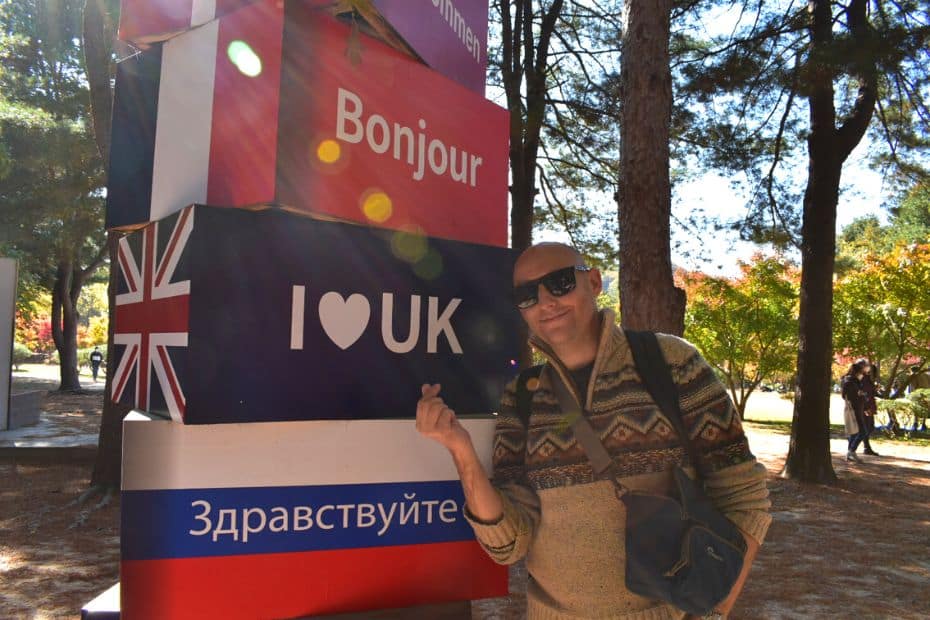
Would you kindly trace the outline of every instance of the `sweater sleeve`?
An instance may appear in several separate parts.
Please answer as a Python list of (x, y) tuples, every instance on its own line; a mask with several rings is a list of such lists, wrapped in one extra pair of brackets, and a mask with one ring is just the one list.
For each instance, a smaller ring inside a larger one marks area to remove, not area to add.
[(666, 337), (660, 340), (678, 386), (684, 423), (691, 442), (695, 446), (699, 461), (696, 465), (704, 477), (706, 493), (717, 508), (729, 518), (745, 533), (761, 544), (771, 523), (769, 494), (766, 482), (767, 471), (751, 452), (737, 411), (727, 391), (710, 366), (693, 346), (685, 341), (674, 337)]
[(502, 397), (493, 447), (493, 462), (494, 472), (492, 481), (502, 500), (504, 509), (501, 518), (494, 522), (483, 522), (474, 517), (466, 507), (465, 516), (472, 527), (479, 542), (494, 561), (500, 564), (513, 564), (525, 556), (532, 540), (540, 517), (539, 499), (528, 483), (525, 475), (526, 429), (516, 410), (515, 380), (506, 389)]

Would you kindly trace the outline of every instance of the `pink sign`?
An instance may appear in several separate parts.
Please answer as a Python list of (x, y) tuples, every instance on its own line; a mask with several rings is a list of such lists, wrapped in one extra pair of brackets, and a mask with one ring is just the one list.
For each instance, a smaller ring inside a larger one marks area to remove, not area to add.
[(156, 112), (152, 165), (152, 191), (149, 208), (110, 199), (108, 226), (128, 227), (159, 219), (193, 203), (242, 206), (274, 202), (293, 209), (393, 229), (418, 228), (433, 236), (498, 246), (507, 244), (507, 184), (508, 112), (376, 40), (353, 32), (350, 27), (304, 3), (269, 0), (251, 5), (166, 42), (161, 53), (156, 104), (146, 106)]
[(429, 66), (474, 91), (484, 95), (485, 88), (487, 60), (488, 0), (373, 0), (373, 4), (390, 24)]
[[(419, 57), (435, 70), (476, 92), (484, 95), (487, 60), (488, 0), (372, 0), (372, 5), (381, 19), (392, 27)], [(122, 0), (119, 30), (120, 39), (140, 44), (166, 40), (180, 33), (205, 24), (258, 0)], [(330, 9), (336, 4), (333, 0), (288, 0), (288, 4), (302, 5)]]

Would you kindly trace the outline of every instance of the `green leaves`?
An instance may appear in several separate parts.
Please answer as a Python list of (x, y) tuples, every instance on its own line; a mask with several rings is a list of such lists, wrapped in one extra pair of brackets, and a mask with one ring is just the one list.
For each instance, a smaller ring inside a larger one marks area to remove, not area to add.
[(736, 279), (716, 278), (697, 273), (680, 275), (689, 297), (685, 317), (685, 337), (694, 343), (726, 383), (741, 414), (750, 394), (763, 382), (792, 375), (797, 353), (797, 323), (799, 274), (793, 265), (779, 256), (764, 257), (758, 254), (750, 264), (741, 264), (743, 275)]
[(866, 356), (879, 366), (881, 382), (887, 386), (904, 377), (910, 364), (930, 360), (930, 258), (930, 244), (898, 242), (889, 252), (878, 252), (865, 255), (862, 268), (850, 270), (836, 282), (834, 296), (834, 349), (846, 357)]
[[(869, 116), (874, 165), (894, 175), (894, 180), (910, 184), (915, 178), (927, 177), (925, 153), (930, 145), (930, 108), (926, 99), (930, 82), (930, 31), (926, 2), (893, 2), (870, 0), (866, 11), (860, 2), (817, 2), (831, 14), (832, 30), (813, 45), (808, 3), (774, 2), (744, 3), (704, 3), (683, 14), (675, 42), (676, 116), (675, 126), (681, 128), (676, 155), (688, 157), (688, 166), (700, 171), (720, 171), (746, 178), (743, 184), (750, 195), (749, 209), (739, 228), (744, 239), (788, 245), (797, 236), (810, 124), (808, 99), (815, 88), (833, 87), (837, 112), (834, 153), (851, 151), (854, 123), (840, 131), (847, 121), (863, 113), (856, 109), (863, 85), (877, 77), (879, 98)], [(710, 26), (715, 15), (728, 20), (741, 16), (732, 29)]]
[(0, 2), (0, 251), (17, 256), (21, 262), (21, 275), (33, 285), (49, 290), (55, 279), (56, 266), (63, 261), (79, 266), (91, 263), (104, 242), (103, 219), (105, 184), (104, 166), (89, 130), (89, 92), (84, 74), (81, 41), (81, 20), (83, 1), (73, 0)]

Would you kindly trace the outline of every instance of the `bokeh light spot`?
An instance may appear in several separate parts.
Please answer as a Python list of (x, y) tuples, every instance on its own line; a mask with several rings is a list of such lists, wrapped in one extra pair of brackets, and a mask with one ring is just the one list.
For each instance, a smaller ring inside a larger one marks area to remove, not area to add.
[(413, 231), (400, 231), (394, 234), (391, 241), (392, 251), (396, 257), (409, 263), (413, 264), (421, 260), (426, 254), (428, 250), (428, 243), (425, 234), (420, 230)]
[(391, 217), (393, 210), (392, 202), (389, 196), (381, 190), (374, 190), (365, 193), (362, 202), (362, 211), (368, 219), (376, 223), (382, 223), (386, 221)]
[(442, 274), (443, 270), (443, 263), (441, 255), (434, 249), (430, 248), (422, 258), (414, 264), (414, 273), (423, 280), (434, 280)]
[(332, 164), (338, 161), (341, 155), (341, 148), (338, 142), (332, 139), (325, 139), (318, 145), (316, 153), (319, 160), (324, 163), (328, 164)]
[(248, 44), (240, 40), (235, 40), (230, 43), (227, 50), (227, 54), (231, 62), (238, 68), (240, 72), (249, 77), (256, 77), (262, 73), (262, 63), (259, 57)]

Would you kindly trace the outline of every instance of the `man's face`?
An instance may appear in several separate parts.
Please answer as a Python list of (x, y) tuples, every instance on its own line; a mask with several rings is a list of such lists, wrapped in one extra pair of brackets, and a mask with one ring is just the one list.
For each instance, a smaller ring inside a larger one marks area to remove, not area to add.
[[(521, 314), (533, 333), (551, 346), (560, 347), (582, 339), (588, 335), (597, 314), (596, 297), (601, 289), (601, 277), (597, 270), (583, 272), (575, 270), (576, 289), (560, 297), (553, 296), (546, 287), (540, 284), (537, 288), (538, 302), (529, 308), (521, 309)], [(514, 284), (519, 285), (542, 277), (558, 269), (581, 264), (581, 259), (568, 248), (557, 246), (542, 246), (532, 248), (523, 254), (517, 262), (514, 272)]]

